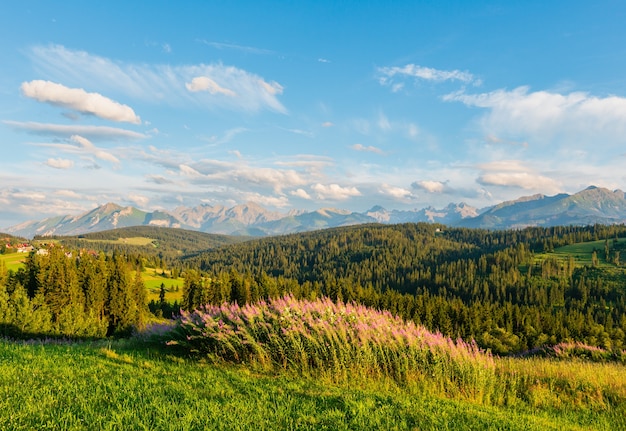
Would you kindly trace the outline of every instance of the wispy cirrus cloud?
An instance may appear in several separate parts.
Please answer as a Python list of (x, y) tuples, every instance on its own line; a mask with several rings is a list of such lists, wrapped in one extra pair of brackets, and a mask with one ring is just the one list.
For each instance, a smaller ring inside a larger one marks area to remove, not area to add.
[(20, 88), (22, 92), (25, 96), (41, 102), (63, 107), (76, 111), (82, 114), (93, 115), (108, 120), (119, 122), (127, 122), (135, 124), (141, 124), (141, 118), (135, 114), (134, 110), (130, 107), (112, 100), (98, 93), (90, 93), (81, 88), (69, 88), (63, 85), (49, 81), (39, 80), (34, 80), (29, 82), (23, 82)]
[(119, 164), (120, 160), (115, 156), (109, 152), (101, 148), (95, 146), (92, 142), (87, 139), (79, 135), (75, 135), (70, 138), (70, 141), (74, 143), (82, 150), (86, 153), (94, 156), (99, 159), (110, 162), (114, 164)]
[(458, 81), (465, 84), (470, 84), (479, 85), (481, 82), (474, 75), (467, 71), (456, 70), (443, 70), (412, 64), (408, 64), (404, 66), (396, 66), (380, 67), (377, 69), (379, 84), (386, 86), (390, 86), (394, 92), (398, 91), (404, 87), (404, 80), (409, 79), (429, 81), (438, 83), (448, 81)]
[(474, 94), (459, 92), (445, 95), (443, 100), (460, 102), (468, 106), (486, 109), (488, 111), (478, 120), (486, 136), (496, 136), (518, 141), (529, 142), (562, 140), (566, 144), (578, 142), (597, 142), (601, 139), (604, 145), (624, 145), (623, 137), (626, 132), (626, 98), (617, 96), (598, 97), (585, 92), (573, 92), (565, 94), (548, 91), (530, 91), (530, 87), (525, 86), (510, 90), (498, 90), (486, 93)]
[(222, 50), (224, 49), (235, 50), (253, 54), (268, 55), (272, 55), (277, 53), (271, 50), (238, 44), (233, 43), (229, 43), (210, 41), (199, 39), (198, 41), (203, 44), (214, 48)]
[(147, 135), (140, 133), (124, 129), (105, 126), (77, 125), (65, 125), (44, 123), (32, 122), (23, 122), (6, 120), (2, 122), (13, 129), (37, 135), (61, 137), (67, 138), (73, 135), (80, 135), (92, 140), (135, 140), (147, 138)]
[(191, 103), (210, 109), (225, 109), (254, 112), (266, 110), (284, 113), (288, 111), (278, 99), (284, 88), (275, 81), (268, 81), (258, 75), (233, 66), (227, 66), (220, 63), (188, 65), (182, 65), (131, 63), (112, 60), (83, 51), (72, 50), (60, 45), (48, 46), (35, 46), (30, 52), (30, 57), (40, 71), (50, 79), (61, 80), (74, 86), (95, 88), (113, 93), (121, 93), (126, 97), (157, 103), (183, 107)]
[(356, 151), (365, 152), (369, 152), (379, 154), (384, 154), (384, 151), (377, 147), (373, 146), (365, 146), (361, 144), (355, 144), (350, 147), (350, 148)]

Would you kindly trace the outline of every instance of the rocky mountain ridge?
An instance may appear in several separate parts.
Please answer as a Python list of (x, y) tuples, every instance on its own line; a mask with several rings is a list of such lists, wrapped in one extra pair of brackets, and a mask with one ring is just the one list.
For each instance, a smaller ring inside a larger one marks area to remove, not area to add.
[(430, 207), (412, 210), (388, 210), (380, 206), (376, 206), (362, 213), (333, 208), (324, 208), (309, 212), (303, 211), (292, 211), (286, 214), (268, 210), (255, 203), (249, 203), (228, 208), (220, 205), (213, 206), (205, 204), (190, 208), (179, 207), (170, 212), (160, 211), (148, 212), (132, 207), (123, 207), (113, 203), (108, 203), (85, 213), (74, 216), (67, 215), (23, 223), (4, 229), (6, 233), (25, 237), (57, 235), (76, 235), (124, 227), (147, 225), (188, 229), (211, 233), (234, 235), (268, 236), (365, 223), (378, 223), (391, 224), (413, 222), (427, 222), (455, 226), (494, 229), (523, 228), (530, 226), (539, 226), (603, 224), (615, 224), (626, 223), (626, 194), (620, 190), (613, 191), (592, 186), (573, 195), (559, 194), (554, 196), (536, 195), (523, 197), (480, 210), (464, 203), (451, 204), (441, 209)]

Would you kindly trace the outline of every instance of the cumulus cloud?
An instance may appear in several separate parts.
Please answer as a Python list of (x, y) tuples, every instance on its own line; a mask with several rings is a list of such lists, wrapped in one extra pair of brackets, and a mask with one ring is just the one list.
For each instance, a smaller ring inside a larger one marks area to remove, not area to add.
[(240, 195), (241, 201), (246, 202), (253, 202), (265, 207), (270, 206), (270, 207), (283, 208), (289, 206), (289, 201), (287, 197), (283, 196), (278, 196), (264, 195), (257, 193), (245, 192)]
[(307, 200), (311, 200), (312, 198), (309, 194), (308, 192), (301, 188), (297, 188), (299, 189), (290, 192), (290, 195), (301, 198)]
[(353, 197), (361, 195), (360, 191), (355, 187), (343, 187), (337, 184), (333, 184), (325, 185), (318, 183), (311, 186), (311, 189), (315, 192), (318, 199), (327, 200), (344, 200)]
[(435, 82), (454, 81), (459, 81), (463, 83), (476, 83), (478, 82), (472, 74), (466, 71), (454, 70), (449, 71), (436, 69), (412, 64), (408, 64), (401, 67), (382, 67), (378, 68), (379, 78), (379, 82), (383, 85), (390, 85), (395, 92), (402, 88), (402, 84), (396, 82), (396, 78), (412, 78)]
[(66, 138), (75, 135), (80, 135), (92, 140), (112, 140), (143, 139), (147, 137), (146, 135), (124, 129), (102, 126), (63, 125), (33, 122), (22, 122), (5, 120), (3, 123), (14, 129), (23, 131), (39, 135), (62, 137)]
[(150, 200), (148, 197), (134, 193), (133, 193), (126, 195), (126, 199), (136, 205), (140, 207), (145, 207), (149, 204)]
[[(161, 104), (180, 106), (188, 106), (190, 102), (202, 107), (255, 112), (266, 109), (281, 113), (287, 113), (286, 109), (278, 99), (283, 92), (283, 86), (274, 81), (269, 81), (255, 74), (239, 68), (218, 63), (190, 65), (152, 65), (141, 63), (128, 63), (116, 61), (85, 52), (68, 49), (61, 45), (35, 46), (30, 53), (33, 61), (39, 69), (54, 78), (68, 82), (76, 86), (101, 88), (113, 92), (121, 92), (130, 97)], [(214, 97), (210, 90), (228, 97)]]
[(72, 160), (57, 158), (58, 159), (50, 158), (44, 164), (50, 167), (57, 169), (70, 169), (74, 166), (74, 162)]
[(496, 186), (521, 188), (527, 190), (539, 190), (546, 193), (558, 192), (560, 189), (559, 184), (554, 180), (546, 176), (540, 174), (527, 167), (524, 163), (518, 160), (503, 160), (499, 161), (480, 164), (477, 167), (483, 171), (477, 179), (478, 183), (485, 186)]
[(378, 154), (384, 154), (384, 152), (380, 149), (374, 146), (364, 146), (361, 144), (355, 144), (350, 147), (350, 148), (356, 151), (366, 152), (370, 152)]
[(446, 185), (444, 182), (429, 180), (422, 180), (413, 183), (412, 186), (413, 188), (420, 189), (424, 190), (430, 193), (442, 193), (446, 190)]
[(379, 187), (379, 192), (383, 194), (399, 200), (406, 200), (412, 197), (414, 195), (411, 191), (404, 188), (393, 186), (384, 183)]
[(527, 85), (510, 91), (502, 90), (479, 94), (454, 93), (444, 96), (444, 100), (460, 102), (468, 106), (488, 109), (487, 113), (481, 118), (480, 123), (486, 135), (503, 136), (507, 139), (511, 137), (519, 137), (523, 140), (538, 140), (551, 141), (556, 138), (567, 138), (571, 142), (582, 138), (586, 140), (593, 138), (595, 143), (600, 138), (608, 138), (617, 143), (623, 144), (623, 139), (616, 139), (626, 134), (626, 98), (615, 96), (599, 97), (583, 92), (574, 92), (567, 94), (545, 91), (531, 92)]
[(236, 93), (231, 90), (222, 87), (209, 77), (203, 76), (199, 76), (192, 79), (190, 83), (186, 83), (185, 86), (190, 92), (196, 92), (205, 91), (213, 95), (219, 94), (231, 97), (235, 97)]
[(69, 88), (63, 85), (49, 81), (39, 80), (35, 80), (22, 83), (21, 88), (22, 93), (27, 97), (34, 99), (38, 101), (74, 110), (83, 114), (93, 115), (108, 120), (119, 122), (127, 122), (135, 124), (141, 124), (140, 117), (136, 115), (132, 108), (114, 101), (98, 93), (91, 93), (87, 92), (81, 88)]

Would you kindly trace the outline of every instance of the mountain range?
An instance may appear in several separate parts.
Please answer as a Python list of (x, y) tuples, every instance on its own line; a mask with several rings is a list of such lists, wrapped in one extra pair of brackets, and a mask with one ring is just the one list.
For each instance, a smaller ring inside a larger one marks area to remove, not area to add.
[(286, 214), (267, 210), (254, 202), (231, 207), (204, 205), (193, 207), (179, 207), (170, 212), (160, 211), (148, 212), (132, 207), (123, 207), (113, 203), (108, 203), (83, 214), (73, 216), (67, 215), (26, 222), (3, 229), (7, 233), (24, 237), (59, 235), (75, 235), (133, 226), (155, 226), (190, 229), (210, 233), (233, 235), (264, 236), (284, 234), (366, 223), (380, 223), (391, 224), (411, 222), (430, 222), (453, 226), (493, 229), (518, 229), (531, 226), (584, 225), (595, 224), (617, 224), (626, 223), (626, 194), (620, 190), (612, 190), (591, 186), (575, 194), (561, 194), (550, 196), (539, 194), (501, 203), (484, 209), (478, 209), (463, 203), (456, 204), (452, 203), (441, 209), (430, 207), (412, 210), (390, 210), (376, 206), (362, 213), (332, 208), (325, 208), (314, 211), (292, 211)]

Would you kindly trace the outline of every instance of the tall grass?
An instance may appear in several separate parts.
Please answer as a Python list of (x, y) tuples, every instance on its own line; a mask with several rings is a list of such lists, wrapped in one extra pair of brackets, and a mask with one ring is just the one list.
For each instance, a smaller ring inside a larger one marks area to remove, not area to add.
[[(590, 362), (580, 351), (588, 352), (587, 346), (562, 344), (549, 349), (548, 358), (494, 358), (490, 353), (480, 350), (475, 343), (450, 339), (383, 311), (377, 311), (360, 305), (335, 303), (328, 299), (305, 301), (288, 296), (266, 302), (242, 306), (226, 303), (219, 306), (207, 306), (192, 312), (184, 312), (172, 326), (152, 328), (151, 332), (167, 340), (168, 345), (216, 363), (237, 363), (258, 371), (278, 372), (283, 370), (340, 384), (363, 382), (388, 382), (414, 394), (429, 393), (433, 395), (466, 400), (487, 406), (506, 406), (520, 408), (571, 409), (600, 412), (626, 411), (626, 370), (615, 357), (606, 364)], [(594, 351), (589, 359), (596, 360), (607, 352)], [(613, 377), (601, 381), (593, 376), (597, 373)]]
[[(365, 384), (333, 384), (317, 378), (296, 376), (286, 373), (254, 373), (245, 366), (212, 365), (163, 354), (143, 344), (120, 340), (79, 343), (34, 341), (29, 343), (0, 340), (0, 430), (180, 430), (424, 430), (514, 430), (518, 431), (577, 430), (611, 431), (625, 429), (624, 410), (593, 412), (584, 410), (490, 407), (462, 400), (442, 398), (384, 385), (372, 378)], [(511, 359), (514, 363), (538, 365), (552, 360), (533, 357), (532, 361)], [(596, 364), (600, 373), (610, 364)], [(569, 368), (566, 360), (560, 367)]]
[(401, 386), (409, 384), (440, 393), (483, 402), (492, 394), (497, 379), (492, 355), (480, 350), (473, 342), (456, 341), (394, 316), (385, 311), (377, 311), (360, 305), (335, 303), (326, 298), (313, 301), (297, 300), (289, 296), (251, 305), (223, 304), (219, 306), (207, 306), (192, 312), (183, 312), (169, 335), (168, 343), (215, 362), (223, 361), (247, 364), (255, 369), (264, 371), (287, 370), (310, 376), (322, 376), (338, 383), (361, 378), (390, 379)]

